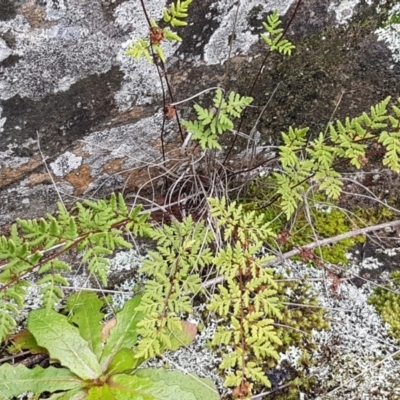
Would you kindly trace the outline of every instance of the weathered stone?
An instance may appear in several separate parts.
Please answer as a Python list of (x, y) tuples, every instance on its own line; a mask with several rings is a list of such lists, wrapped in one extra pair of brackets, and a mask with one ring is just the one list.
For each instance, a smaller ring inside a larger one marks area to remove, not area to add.
[[(145, 61), (133, 60), (124, 54), (132, 39), (147, 35), (148, 27), (140, 2), (133, 0), (26, 0), (14, 1), (0, 0), (0, 225), (12, 222), (15, 218), (38, 216), (54, 209), (54, 203), (61, 197), (67, 202), (79, 197), (104, 195), (113, 190), (139, 188), (148, 178), (146, 164), (160, 160), (160, 135), (162, 123), (162, 88), (156, 68)], [(323, 1), (311, 0), (300, 4), (287, 35), (298, 47), (290, 59), (273, 54), (268, 58), (254, 91), (255, 105), (263, 106), (277, 87), (276, 91), (258, 126), (261, 144), (276, 140), (280, 131), (291, 125), (309, 126), (315, 134), (324, 129), (337, 105), (335, 117), (357, 115), (388, 95), (398, 96), (400, 92), (399, 66), (396, 62), (399, 46), (397, 26), (384, 28), (383, 24), (395, 3), (389, 1), (377, 11), (378, 1)], [(183, 39), (182, 45), (166, 43), (167, 69), (175, 101), (182, 100), (211, 86), (220, 85), (248, 94), (266, 51), (259, 38), (266, 15), (276, 7), (283, 16), (284, 26), (288, 25), (297, 3), (291, 0), (264, 2), (252, 0), (238, 4), (227, 0), (215, 1), (207, 0), (191, 4), (188, 27), (178, 30)], [(165, 0), (147, 2), (148, 14), (156, 20), (160, 19)], [(171, 147), (179, 136), (172, 121), (167, 123), (166, 144)], [(259, 111), (255, 109), (249, 114), (248, 127), (252, 125)], [(189, 112), (191, 102), (179, 108), (185, 117)]]

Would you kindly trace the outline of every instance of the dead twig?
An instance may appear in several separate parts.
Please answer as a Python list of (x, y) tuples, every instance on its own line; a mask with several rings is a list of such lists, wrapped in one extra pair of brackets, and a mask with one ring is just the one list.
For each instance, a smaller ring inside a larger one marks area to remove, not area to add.
[[(301, 248), (297, 248), (275, 257), (270, 261), (262, 265), (266, 268), (283, 262), (295, 256), (300, 254), (304, 249), (311, 250), (318, 247), (336, 243), (342, 240), (361, 235), (364, 235), (368, 233), (398, 226), (400, 226), (400, 220), (396, 220), (388, 222), (371, 226), (369, 227), (357, 229), (332, 237), (320, 240), (317, 240), (313, 242), (303, 246)], [(223, 282), (224, 278), (225, 277), (222, 276), (209, 280), (203, 283), (203, 287), (206, 288)], [(360, 278), (365, 280), (365, 278), (360, 277)]]

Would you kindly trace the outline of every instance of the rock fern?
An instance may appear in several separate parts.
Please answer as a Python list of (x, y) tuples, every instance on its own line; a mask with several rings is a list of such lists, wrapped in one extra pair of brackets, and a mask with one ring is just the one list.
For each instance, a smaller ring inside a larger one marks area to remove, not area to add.
[(166, 225), (153, 231), (151, 236), (157, 243), (157, 251), (150, 251), (151, 259), (145, 261), (140, 272), (146, 273), (149, 279), (139, 308), (146, 316), (139, 325), (139, 332), (144, 338), (139, 345), (139, 356), (149, 357), (160, 353), (165, 346), (170, 346), (171, 332), (179, 329), (181, 316), (193, 313), (192, 298), (202, 290), (202, 283), (199, 272), (212, 262), (212, 254), (209, 245), (213, 239), (211, 233), (206, 228), (204, 222), (195, 223), (192, 218), (188, 217), (181, 222), (173, 221), (170, 226)]
[(227, 131), (232, 131), (234, 127), (233, 119), (240, 117), (245, 107), (253, 101), (253, 98), (240, 95), (232, 91), (229, 95), (227, 99), (224, 98), (222, 89), (217, 89), (213, 101), (214, 107), (210, 109), (204, 108), (197, 104), (193, 105), (197, 115), (197, 120), (193, 121), (183, 121), (182, 123), (192, 135), (192, 139), (198, 142), (203, 150), (210, 149), (222, 149), (218, 141), (218, 137)]
[(278, 285), (274, 278), (274, 270), (269, 268), (263, 268), (263, 263), (269, 261), (270, 257), (258, 257), (264, 241), (274, 235), (268, 224), (263, 222), (262, 216), (258, 216), (253, 212), (244, 212), (241, 205), (233, 203), (227, 206), (225, 200), (210, 199), (211, 213), (220, 229), (225, 246), (218, 251), (214, 259), (214, 263), (217, 270), (224, 278), (226, 283), (218, 286), (218, 290), (207, 308), (224, 321), (218, 329), (211, 343), (215, 346), (220, 346), (224, 348), (222, 361), (220, 368), (226, 371), (225, 385), (237, 388), (241, 395), (247, 397), (251, 392), (251, 382), (257, 382), (267, 387), (271, 386), (270, 382), (265, 373), (264, 364), (266, 360), (272, 359), (279, 360), (279, 355), (276, 349), (282, 343), (274, 326), (274, 321), (282, 319), (282, 305), (277, 295)]
[(87, 265), (89, 273), (97, 276), (103, 285), (107, 286), (107, 275), (110, 261), (107, 257), (118, 248), (132, 248), (124, 236), (128, 231), (138, 237), (148, 235), (150, 226), (147, 221), (148, 215), (141, 212), (140, 206), (129, 211), (122, 196), (112, 195), (109, 200), (89, 201), (82, 203), (77, 203), (75, 210), (69, 212), (59, 203), (57, 216), (48, 214), (46, 218), (35, 220), (19, 220), (12, 226), (10, 237), (0, 236), (0, 258), (2, 266), (0, 277), (0, 336), (2, 340), (16, 325), (15, 319), (23, 306), (27, 292), (27, 288), (30, 284), (25, 278), (34, 272), (38, 272), (39, 278), (37, 282), (41, 287), (41, 295), (44, 306), (48, 310), (54, 307), (65, 296), (61, 286), (68, 286), (68, 282), (64, 276), (72, 267), (60, 257), (73, 250), (78, 253), (83, 253), (82, 262)]
[(291, 55), (292, 50), (296, 47), (288, 40), (283, 38), (283, 29), (278, 27), (282, 23), (279, 17), (277, 10), (276, 10), (267, 17), (267, 21), (262, 23), (267, 33), (261, 34), (261, 36), (264, 41), (269, 47), (271, 51), (277, 51), (285, 55)]
[(145, 57), (150, 64), (156, 54), (164, 64), (166, 60), (164, 51), (162, 47), (162, 43), (164, 40), (181, 42), (182, 41), (181, 37), (176, 33), (170, 29), (168, 25), (172, 27), (182, 27), (188, 25), (185, 20), (188, 16), (188, 8), (192, 1), (193, 0), (184, 0), (186, 1), (177, 0), (177, 2), (172, 2), (169, 9), (165, 8), (163, 10), (163, 21), (164, 27), (160, 27), (154, 20), (150, 20), (149, 34), (147, 38), (139, 38), (134, 41), (126, 52), (126, 54), (138, 60)]
[(396, 172), (400, 172), (400, 134), (399, 130), (400, 110), (398, 106), (394, 104), (389, 108), (390, 96), (371, 109), (369, 114), (365, 113), (355, 118), (346, 118), (345, 122), (338, 121), (330, 124), (327, 132), (321, 132), (315, 139), (308, 141), (307, 135), (308, 129), (290, 128), (288, 132), (282, 134), (283, 143), (279, 148), (279, 158), (282, 170), (273, 173), (276, 187), (276, 193), (280, 198), (280, 204), (288, 219), (293, 215), (311, 184), (315, 185), (331, 199), (336, 199), (340, 196), (343, 184), (341, 179), (342, 175), (335, 168), (339, 163), (346, 161), (356, 168), (362, 168), (368, 161), (367, 152), (371, 145), (382, 147), (385, 151), (382, 163)]

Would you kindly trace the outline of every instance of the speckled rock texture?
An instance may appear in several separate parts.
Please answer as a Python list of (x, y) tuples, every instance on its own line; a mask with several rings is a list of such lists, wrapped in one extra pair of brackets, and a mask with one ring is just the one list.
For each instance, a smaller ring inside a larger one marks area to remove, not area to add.
[[(116, 190), (130, 190), (140, 184), (142, 177), (130, 174), (133, 168), (160, 160), (160, 135), (162, 123), (162, 88), (154, 66), (128, 58), (125, 51), (133, 39), (147, 34), (148, 28), (139, 0), (0, 0), (0, 226), (8, 224), (18, 217), (24, 218), (38, 216), (53, 210), (60, 195), (66, 203), (77, 198), (97, 197)], [(383, 27), (396, 2), (368, 1), (309, 0), (301, 3), (287, 34), (298, 48), (290, 60), (274, 55), (268, 61), (255, 92), (255, 104), (263, 106), (279, 82), (279, 87), (259, 125), (262, 140), (269, 141), (291, 125), (302, 126), (307, 125), (317, 132), (325, 126), (337, 104), (336, 116), (343, 117), (361, 112), (388, 95), (398, 96), (400, 92), (399, 43), (397, 26)], [(293, 14), (297, 3), (291, 0), (258, 1), (207, 0), (192, 2), (188, 27), (179, 30), (184, 43), (166, 45), (167, 69), (175, 101), (180, 100), (216, 84), (247, 94), (266, 49), (260, 42), (261, 23), (272, 9), (278, 9), (286, 26)], [(160, 19), (165, 0), (146, 1), (147, 11), (155, 20)], [(167, 123), (166, 140), (173, 143), (178, 136), (175, 122)], [(180, 110), (186, 114), (190, 104), (185, 104)]]

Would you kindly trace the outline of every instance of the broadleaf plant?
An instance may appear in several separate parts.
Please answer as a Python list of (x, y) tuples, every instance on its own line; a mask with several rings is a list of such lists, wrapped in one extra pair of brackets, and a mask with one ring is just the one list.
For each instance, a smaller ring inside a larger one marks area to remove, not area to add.
[[(5, 363), (0, 366), (0, 398), (8, 399), (28, 391), (40, 396), (44, 392), (51, 394), (50, 399), (92, 399), (139, 400), (143, 399), (154, 400), (189, 400), (220, 399), (211, 380), (197, 378), (177, 371), (170, 372), (164, 369), (138, 369), (145, 359), (137, 356), (137, 347), (138, 338), (137, 325), (143, 318), (143, 314), (137, 308), (141, 297), (136, 297), (128, 301), (124, 307), (116, 316), (116, 324), (111, 330), (109, 336), (101, 334), (103, 326), (100, 322), (101, 308), (103, 304), (94, 293), (75, 293), (68, 300), (69, 317), (52, 310), (41, 309), (32, 311), (28, 318), (28, 335), (31, 339), (26, 341), (27, 335), (16, 336), (15, 341), (24, 348), (37, 349), (40, 345), (49, 355), (52, 362), (62, 367), (51, 366), (44, 368), (37, 366), (31, 369), (21, 364), (16, 366)], [(188, 345), (190, 341), (183, 339), (182, 345)]]

